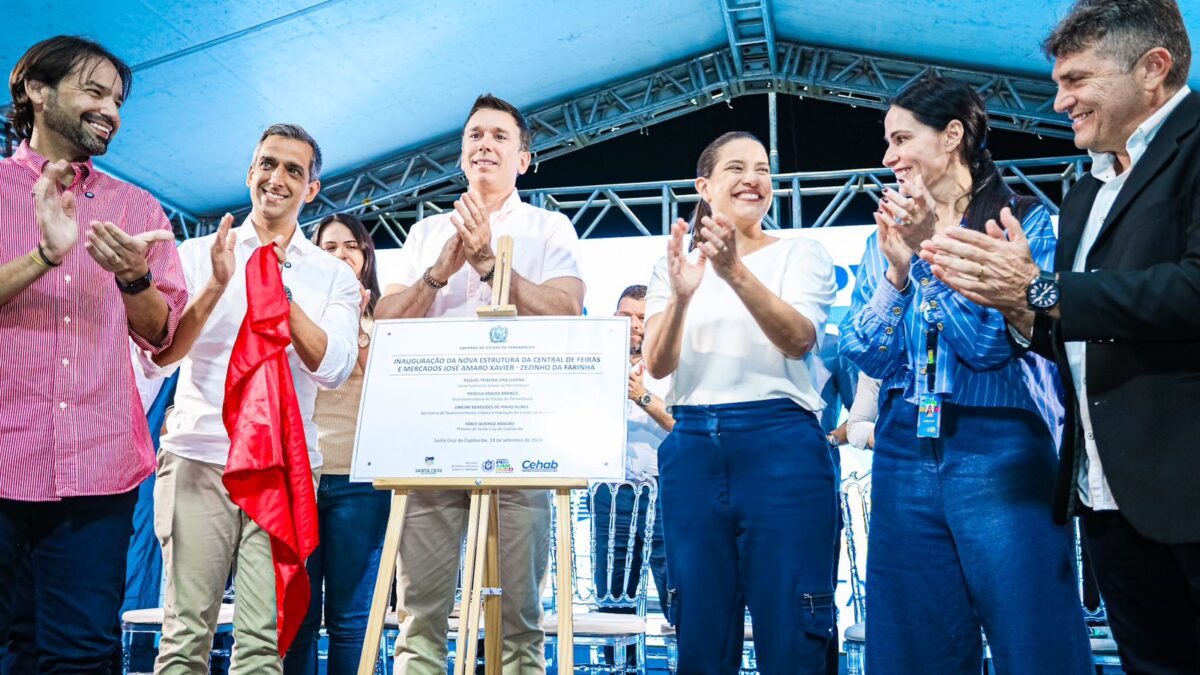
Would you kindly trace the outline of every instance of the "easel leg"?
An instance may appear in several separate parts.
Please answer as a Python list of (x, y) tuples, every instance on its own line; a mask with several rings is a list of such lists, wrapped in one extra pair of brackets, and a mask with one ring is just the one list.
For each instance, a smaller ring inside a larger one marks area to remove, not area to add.
[[(503, 634), (501, 604), (503, 600), (502, 595), (489, 595), (484, 597), (485, 619), (485, 671), (487, 675), (500, 675), (501, 671)], [(484, 572), (484, 583), (486, 588), (497, 589), (501, 587), (499, 560), (498, 524), (499, 510), (499, 492), (492, 490), (492, 506), (489, 512), (486, 535), (486, 564)]]
[(455, 653), (454, 675), (469, 675), (475, 671), (475, 659), (477, 652), (477, 637), (479, 622), (479, 591), (480, 583), (476, 580), (477, 552), (482, 549), (479, 534), (482, 502), (482, 491), (472, 490), (470, 495), (465, 557), (463, 564), (459, 630)]
[(557, 534), (556, 538), (557, 594), (558, 634), (558, 674), (563, 675), (572, 675), (574, 671), (573, 664), (573, 578), (571, 561), (572, 541), (572, 527), (570, 507), (570, 489), (558, 489), (556, 496), (556, 520)]
[(396, 570), (402, 526), (405, 515), (408, 495), (408, 491), (394, 490), (391, 505), (377, 577), (375, 585), (365, 638), (357, 675), (373, 675), (379, 654), (379, 646), (382, 635), (389, 597)]

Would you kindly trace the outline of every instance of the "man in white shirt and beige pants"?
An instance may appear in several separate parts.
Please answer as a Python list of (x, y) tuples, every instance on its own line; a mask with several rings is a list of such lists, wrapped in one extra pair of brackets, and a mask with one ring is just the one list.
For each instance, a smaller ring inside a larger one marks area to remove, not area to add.
[[(507, 234), (515, 240), (510, 300), (522, 315), (581, 315), (585, 287), (580, 275), (578, 237), (567, 217), (520, 202), (515, 181), (529, 167), (531, 131), (517, 108), (489, 94), (477, 98), (463, 131), (461, 163), (470, 187), (451, 212), (430, 217), (415, 224), (402, 250), (397, 272), (401, 283), (389, 286), (375, 309), (376, 319), (460, 316), (474, 318), (476, 307), (490, 305), (496, 238)], [(403, 675), (442, 675), (446, 668), (448, 619), (454, 604), (461, 545), (468, 516), (468, 494), (461, 491), (421, 491), (410, 495), (401, 537), (396, 610), (404, 617), (396, 655), (396, 673)], [(498, 513), (503, 604), (503, 672), (507, 675), (545, 672), (540, 592), (546, 577), (549, 552), (551, 496), (546, 490), (501, 490)]]
[(269, 126), (259, 141), (246, 180), (254, 206), (244, 224), (232, 229), (233, 216), (226, 214), (216, 234), (185, 242), (179, 249), (190, 298), (170, 348), (155, 356), (148, 368), (167, 375), (177, 367), (181, 371), (174, 408), (162, 440), (155, 489), (155, 531), (162, 546), (166, 579), (163, 632), (155, 674), (205, 673), (226, 579), (237, 553), (233, 654), (230, 672), (257, 675), (283, 672), (277, 644), (275, 581), (269, 536), (231, 501), (221, 480), (231, 444), (222, 419), (228, 360), (247, 310), (246, 264), (259, 246), (273, 245), (291, 305), (289, 320), (292, 342), (287, 351), (314, 475), (322, 464), (312, 414), (318, 386), (334, 389), (349, 377), (355, 361), (361, 286), (348, 266), (309, 242), (298, 228), (299, 211), (319, 192), (320, 149), (300, 126), (285, 124)]

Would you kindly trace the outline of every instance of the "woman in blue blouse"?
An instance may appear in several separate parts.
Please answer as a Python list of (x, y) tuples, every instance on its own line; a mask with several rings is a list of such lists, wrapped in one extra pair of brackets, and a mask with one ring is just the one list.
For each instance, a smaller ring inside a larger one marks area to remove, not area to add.
[(987, 116), (981, 99), (967, 84), (935, 75), (915, 83), (894, 100), (885, 117), (885, 165), (893, 171), (901, 192), (886, 190), (875, 218), (878, 228), (859, 268), (852, 309), (842, 328), (840, 349), (868, 375), (882, 381), (873, 470), (873, 509), (867, 559), (866, 670), (873, 675), (919, 673), (978, 674), (982, 653), (981, 630), (985, 632), (998, 674), (1057, 674), (1092, 673), (1090, 651), (1076, 588), (1071, 531), (1053, 523), (1049, 506), (1056, 460), (1056, 445), (1061, 407), (1047, 363), (1016, 348), (998, 311), (977, 306), (938, 281), (927, 263), (914, 255), (921, 243), (949, 226), (979, 229), (1009, 207), (1023, 223), (1036, 262), (1049, 267), (1056, 243), (1048, 211), (1034, 199), (1017, 197), (1002, 180), (986, 148)]

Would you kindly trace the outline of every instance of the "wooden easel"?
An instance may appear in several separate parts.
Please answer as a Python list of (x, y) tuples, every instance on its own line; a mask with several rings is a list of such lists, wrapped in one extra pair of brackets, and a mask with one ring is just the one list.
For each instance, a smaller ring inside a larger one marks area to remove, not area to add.
[[(558, 672), (565, 675), (573, 674), (573, 616), (572, 525), (570, 515), (571, 490), (587, 488), (587, 479), (553, 478), (488, 478), (472, 479), (431, 477), (407, 479), (375, 479), (374, 488), (393, 492), (386, 534), (357, 675), (373, 675), (378, 657), (386, 610), (396, 570), (400, 540), (409, 494), (415, 490), (460, 489), (470, 492), (463, 575), (462, 605), (456, 650), (454, 675), (472, 675), (475, 670), (482, 613), (485, 647), (485, 672), (489, 675), (501, 675), (502, 631), (498, 533), (498, 489), (555, 489), (557, 592), (558, 622)], [(492, 305), (477, 308), (478, 317), (512, 317), (517, 315), (516, 306), (509, 303), (511, 284), (513, 239), (502, 235), (497, 243)]]

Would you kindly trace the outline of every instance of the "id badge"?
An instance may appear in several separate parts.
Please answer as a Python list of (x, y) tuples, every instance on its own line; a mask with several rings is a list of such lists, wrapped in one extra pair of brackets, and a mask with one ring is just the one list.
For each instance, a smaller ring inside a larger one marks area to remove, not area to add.
[(938, 438), (940, 434), (940, 426), (941, 414), (940, 399), (938, 395), (929, 393), (920, 395), (918, 405), (918, 422), (917, 437), (922, 438)]

